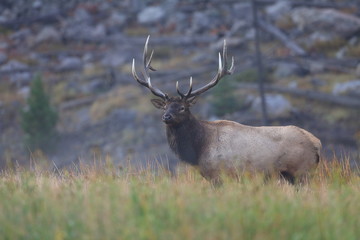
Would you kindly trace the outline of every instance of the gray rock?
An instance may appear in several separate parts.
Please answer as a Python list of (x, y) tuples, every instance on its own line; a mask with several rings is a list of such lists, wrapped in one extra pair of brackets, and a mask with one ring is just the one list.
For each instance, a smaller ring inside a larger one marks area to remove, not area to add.
[(4, 64), (6, 62), (8, 58), (6, 54), (2, 52), (0, 52), (0, 65)]
[(356, 76), (360, 77), (360, 63), (359, 63), (356, 68), (355, 72)]
[(141, 0), (134, 0), (130, 1), (121, 1), (123, 5), (123, 8), (126, 8), (129, 13), (135, 13), (140, 11), (145, 8), (144, 7), (146, 3), (145, 1)]
[(12, 60), (0, 67), (0, 71), (16, 71), (13, 73), (9, 74), (10, 82), (18, 87), (23, 86), (21, 85), (28, 84), (31, 80), (31, 76), (30, 72), (26, 71), (28, 68), (28, 66), (26, 64), (19, 62), (15, 60)]
[(175, 26), (176, 29), (174, 30), (177, 32), (185, 32), (187, 28), (188, 30), (190, 26), (190, 21), (188, 21), (188, 15), (182, 12), (174, 12), (171, 14), (171, 18), (168, 18), (168, 20), (166, 24), (166, 26)]
[(41, 1), (37, 0), (32, 3), (32, 7), (36, 9), (40, 9), (42, 6), (43, 5)]
[(87, 107), (83, 108), (82, 108), (77, 111), (76, 110), (76, 115), (77, 125), (79, 130), (85, 126), (87, 126), (91, 124), (91, 118), (89, 112), (89, 108), (85, 108)]
[(86, 95), (89, 94), (97, 93), (104, 90), (109, 87), (109, 84), (106, 80), (102, 79), (95, 79), (93, 80), (87, 84), (82, 84), (80, 87), (81, 94), (82, 93)]
[(319, 90), (319, 87), (324, 86), (327, 84), (326, 81), (325, 81), (322, 79), (315, 77), (313, 77), (309, 79), (309, 81), (311, 84), (314, 90), (317, 91)]
[(2, 71), (6, 71), (19, 70), (25, 70), (29, 67), (25, 64), (15, 60), (12, 60), (3, 66), (1, 68)]
[(30, 92), (30, 88), (29, 86), (25, 86), (21, 88), (16, 92), (23, 97), (25, 99), (27, 99), (29, 96)]
[(1, 42), (0, 40), (0, 49), (6, 49), (10, 46), (9, 45), (7, 42)]
[(4, 23), (8, 21), (8, 19), (4, 16), (0, 15), (0, 23)]
[(25, 28), (23, 29), (22, 29), (10, 35), (10, 39), (14, 41), (22, 41), (26, 40), (30, 35), (31, 37), (31, 33), (30, 29)]
[(328, 32), (338, 36), (348, 36), (353, 34), (360, 30), (360, 18), (352, 15), (346, 14), (336, 10), (332, 9), (320, 9), (301, 7), (303, 8), (297, 8), (293, 10), (291, 16), (292, 20), (297, 26), (301, 31), (308, 31), (310, 32), (315, 31)]
[(351, 38), (348, 42), (349, 45), (351, 46), (355, 46), (360, 43), (359, 41), (360, 39), (357, 37), (355, 36)]
[(12, 11), (9, 9), (4, 9), (1, 14), (0, 17), (0, 22), (6, 22), (14, 18), (15, 18), (14, 13), (14, 11)]
[(62, 34), (67, 38), (78, 38), (82, 39), (97, 38), (101, 38), (105, 36), (106, 34), (106, 28), (104, 24), (100, 23), (94, 26), (94, 22), (93, 18), (86, 10), (82, 8), (78, 8), (75, 13), (73, 17), (68, 19), (63, 23)]
[[(93, 53), (92, 52), (88, 52), (86, 53), (82, 56), (82, 60), (83, 62), (91, 64), (91, 61), (92, 63), (95, 59), (95, 57)], [(91, 66), (93, 65), (88, 65)]]
[(210, 18), (206, 12), (195, 12), (192, 17), (191, 27), (188, 32), (188, 34), (201, 33), (208, 29), (211, 23), (211, 19)]
[(277, 65), (275, 70), (274, 73), (274, 77), (278, 79), (280, 78), (284, 78), (298, 74), (301, 70), (299, 66), (297, 64), (291, 63), (281, 63)]
[(345, 57), (348, 52), (348, 48), (349, 47), (345, 46), (341, 48), (336, 52), (335, 57), (338, 59), (343, 59)]
[(98, 11), (100, 12), (104, 12), (111, 11), (113, 9), (113, 5), (109, 2), (111, 1), (100, 1), (99, 5), (97, 5)]
[(88, 85), (90, 92), (95, 92), (101, 90), (105, 88), (107, 84), (106, 85), (106, 81), (100, 79), (96, 79), (92, 81), (88, 84)]
[(320, 73), (324, 72), (325, 68), (325, 67), (324, 63), (323, 63), (319, 61), (310, 61), (309, 63), (309, 67), (310, 73)]
[(274, 4), (267, 7), (266, 7), (265, 11), (270, 18), (274, 20), (278, 20), (285, 17), (286, 16), (288, 16), (291, 9), (291, 5), (289, 1), (287, 1), (281, 0), (283, 1), (279, 1)]
[(63, 58), (62, 58), (59, 65), (59, 69), (62, 70), (70, 70), (82, 67), (82, 63), (81, 59), (80, 59), (76, 57), (65, 57)]
[(152, 6), (144, 9), (137, 15), (137, 19), (139, 23), (144, 24), (150, 24), (158, 22), (164, 18), (165, 16), (165, 11), (162, 7), (158, 6)]
[(176, 12), (176, 8), (179, 2), (179, 0), (169, 0), (165, 1), (163, 5), (165, 12), (174, 12), (172, 11)]
[(250, 41), (255, 39), (255, 30), (256, 29), (252, 28), (248, 30), (247, 30), (245, 34), (244, 39), (249, 40), (250, 40)]
[(298, 87), (298, 83), (296, 81), (292, 81), (288, 83), (288, 87), (292, 89), (297, 89)]
[(38, 34), (35, 39), (36, 44), (37, 43), (53, 41), (54, 42), (58, 42), (60, 39), (60, 35), (58, 31), (53, 27), (51, 26), (46, 26), (48, 27), (44, 27)]
[(311, 45), (316, 42), (328, 42), (333, 40), (335, 36), (334, 35), (333, 33), (329, 32), (324, 32), (320, 31), (322, 32), (315, 32), (311, 34), (311, 35), (307, 37), (308, 41), (308, 45)]
[(63, 35), (68, 38), (72, 38), (79, 39), (77, 38), (84, 39), (99, 38), (103, 38), (106, 34), (106, 29), (104, 25), (103, 24), (99, 24), (95, 26), (96, 27), (90, 25), (87, 23), (81, 23), (77, 24), (70, 21), (66, 24), (66, 25), (63, 30)]
[(88, 13), (88, 11), (83, 8), (77, 8), (74, 14), (73, 19), (74, 21), (79, 22), (88, 22), (92, 20), (92, 16)]
[(95, 26), (95, 29), (94, 27), (90, 33), (89, 31), (90, 36), (94, 38), (101, 38), (105, 36), (106, 34), (106, 29), (104, 25), (103, 24), (99, 24)]
[[(279, 94), (266, 94), (266, 103), (268, 115), (272, 117), (278, 117), (286, 115), (290, 112), (293, 108), (290, 102), (283, 96)], [(256, 97), (252, 102), (251, 107), (251, 109), (257, 113), (261, 114), (261, 101), (260, 97)]]
[(112, 27), (122, 27), (126, 24), (127, 18), (127, 16), (126, 15), (113, 11), (110, 16), (106, 22), (107, 26)]
[(333, 88), (333, 94), (338, 95), (347, 95), (351, 96), (360, 97), (360, 80), (353, 80), (343, 83), (336, 83)]
[(247, 22), (251, 25), (252, 23), (252, 8), (251, 3), (247, 2), (243, 2), (245, 3), (240, 3), (234, 4), (233, 8), (233, 14), (232, 14), (235, 18), (246, 21)]
[(105, 55), (101, 62), (103, 66), (117, 67), (125, 63), (126, 59), (126, 57), (120, 54), (116, 51), (112, 51), (114, 52), (110, 52)]

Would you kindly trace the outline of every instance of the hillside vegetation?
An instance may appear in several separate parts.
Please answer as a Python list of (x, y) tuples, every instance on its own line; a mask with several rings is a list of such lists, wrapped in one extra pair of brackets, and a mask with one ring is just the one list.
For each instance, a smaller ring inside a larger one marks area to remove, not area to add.
[(15, 170), (0, 173), (0, 239), (125, 239), (358, 239), (360, 235), (360, 191), (359, 176), (351, 171), (346, 160), (341, 164), (334, 162), (322, 163), (316, 171), (308, 184), (295, 187), (274, 179), (265, 184), (261, 176), (244, 176), (236, 181), (228, 178), (223, 187), (214, 189), (191, 168), (184, 168), (174, 177), (164, 171), (136, 170), (131, 167), (116, 169), (111, 166), (100, 168), (82, 166), (74, 171), (59, 171), (55, 173), (43, 172), (38, 166), (32, 171)]
[[(217, 74), (217, 56), (226, 38), (229, 58), (234, 55), (235, 69), (233, 75), (220, 81), (218, 85), (200, 97), (193, 109), (194, 115), (204, 120), (226, 119), (253, 126), (263, 125), (261, 103), (258, 90), (258, 65), (256, 59), (256, 41), (251, 0), (237, 1), (212, 0), (202, 1), (158, 0), (145, 1), (141, 0), (125, 1), (77, 0), (61, 1), (39, 0), (0, 0), (0, 170), (9, 163), (27, 166), (31, 155), (29, 151), (36, 141), (29, 141), (29, 130), (34, 131), (33, 125), (41, 127), (32, 134), (33, 138), (41, 138), (49, 132), (57, 135), (51, 139), (55, 143), (52, 150), (41, 148), (49, 162), (61, 167), (71, 166), (81, 159), (90, 163), (94, 155), (104, 158), (110, 156), (114, 162), (121, 164), (126, 159), (145, 163), (149, 159), (168, 159), (166, 165), (176, 166), (177, 160), (168, 147), (164, 126), (161, 120), (162, 111), (156, 111), (150, 103), (151, 93), (134, 81), (131, 73), (132, 59), (136, 60), (136, 68), (140, 75), (143, 48), (146, 38), (150, 34), (149, 51), (154, 50), (153, 66), (157, 71), (150, 74), (153, 85), (172, 96), (177, 96), (175, 85), (177, 81), (184, 92), (188, 87), (190, 75), (194, 81), (194, 90), (208, 83)], [(321, 140), (325, 154), (331, 157), (334, 151), (338, 158), (344, 151), (353, 162), (359, 163), (360, 129), (360, 0), (258, 1), (257, 9), (259, 19), (263, 23), (259, 29), (260, 42), (266, 87), (266, 103), (269, 120), (267, 124), (272, 126), (295, 125), (308, 130)], [(57, 122), (45, 111), (35, 114), (42, 121), (33, 121), (29, 118), (23, 119), (21, 113), (30, 107), (31, 85), (38, 76), (42, 78), (45, 93), (50, 96), (50, 103), (58, 114)], [(43, 128), (44, 122), (56, 129)]]

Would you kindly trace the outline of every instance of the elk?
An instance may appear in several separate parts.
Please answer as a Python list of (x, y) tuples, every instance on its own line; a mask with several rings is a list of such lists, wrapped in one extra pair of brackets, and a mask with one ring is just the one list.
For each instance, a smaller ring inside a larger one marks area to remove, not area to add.
[(143, 50), (143, 80), (137, 75), (135, 68), (135, 58), (132, 63), (132, 75), (139, 84), (149, 89), (158, 98), (150, 100), (156, 108), (163, 110), (162, 120), (166, 125), (166, 132), (168, 144), (174, 153), (184, 162), (196, 166), (203, 177), (216, 185), (221, 184), (221, 173), (233, 175), (244, 171), (261, 172), (267, 176), (275, 174), (283, 178), (293, 185), (297, 178), (301, 179), (317, 166), (320, 157), (321, 141), (309, 132), (296, 126), (266, 126), (256, 127), (244, 125), (233, 121), (222, 120), (214, 121), (206, 121), (197, 119), (190, 111), (191, 106), (194, 105), (197, 97), (213, 87), (226, 75), (232, 74), (234, 67), (234, 57), (228, 69), (227, 56), (227, 47), (224, 39), (222, 55), (219, 51), (218, 70), (214, 78), (206, 85), (193, 91), (193, 82), (191, 77), (188, 91), (184, 93), (180, 91), (178, 83), (176, 81), (176, 89), (179, 96), (172, 97), (152, 85), (148, 70), (155, 71), (151, 64), (154, 51), (148, 56), (149, 35)]

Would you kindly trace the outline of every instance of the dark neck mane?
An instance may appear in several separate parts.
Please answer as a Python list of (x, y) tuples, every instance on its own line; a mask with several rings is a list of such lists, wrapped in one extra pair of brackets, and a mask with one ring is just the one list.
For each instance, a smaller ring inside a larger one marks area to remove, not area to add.
[(199, 120), (198, 120), (190, 113), (189, 119), (178, 125), (167, 125), (166, 130), (168, 142), (173, 152), (178, 155), (181, 160), (188, 163), (192, 165), (199, 165), (199, 158), (205, 143), (206, 138), (205, 133), (204, 127)]

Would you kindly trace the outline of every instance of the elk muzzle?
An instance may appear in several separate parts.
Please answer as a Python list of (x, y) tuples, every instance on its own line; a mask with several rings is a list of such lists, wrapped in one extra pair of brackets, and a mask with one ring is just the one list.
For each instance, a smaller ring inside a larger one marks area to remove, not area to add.
[(172, 115), (168, 113), (165, 113), (162, 117), (163, 122), (168, 123), (170, 123), (173, 119)]

